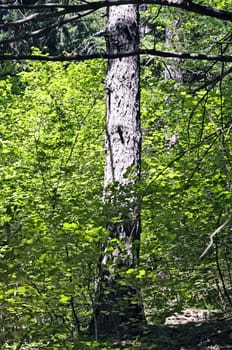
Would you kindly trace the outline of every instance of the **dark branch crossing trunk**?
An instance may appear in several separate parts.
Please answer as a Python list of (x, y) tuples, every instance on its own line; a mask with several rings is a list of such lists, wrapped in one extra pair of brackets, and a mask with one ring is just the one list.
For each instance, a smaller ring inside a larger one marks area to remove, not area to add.
[[(121, 336), (126, 333), (136, 333), (143, 324), (144, 320), (143, 309), (139, 291), (134, 284), (129, 282), (127, 270), (133, 271), (138, 265), (139, 256), (140, 234), (141, 230), (139, 206), (135, 190), (135, 186), (140, 176), (140, 159), (141, 147), (139, 76), (139, 55), (108, 60), (108, 69), (105, 83), (106, 93), (106, 145), (105, 188), (104, 200), (107, 214), (107, 227), (109, 231), (109, 237), (100, 261), (97, 295), (94, 324), (98, 334), (115, 334)], [(113, 6), (108, 8), (106, 33), (107, 47), (108, 53), (118, 53), (131, 51), (138, 52), (139, 42), (138, 5), (123, 5), (121, 6)]]

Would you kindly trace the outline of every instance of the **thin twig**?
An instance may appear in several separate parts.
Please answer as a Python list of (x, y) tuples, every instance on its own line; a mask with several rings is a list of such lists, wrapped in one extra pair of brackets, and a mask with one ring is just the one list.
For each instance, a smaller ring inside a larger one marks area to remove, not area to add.
[(202, 254), (201, 253), (200, 259), (204, 257), (213, 244), (214, 242), (213, 237), (214, 239), (214, 236), (218, 233), (228, 224), (231, 219), (231, 217), (229, 217), (226, 221), (215, 230), (210, 236), (210, 242)]

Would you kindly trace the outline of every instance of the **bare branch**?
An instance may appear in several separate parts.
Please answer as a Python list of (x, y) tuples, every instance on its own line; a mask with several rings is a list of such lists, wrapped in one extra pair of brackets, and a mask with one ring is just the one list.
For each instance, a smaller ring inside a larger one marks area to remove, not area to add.
[[(42, 5), (0, 5), (0, 10), (24, 9), (39, 10), (43, 9), (43, 12), (34, 13), (17, 20), (6, 23), (0, 24), (0, 29), (6, 30), (12, 27), (15, 31), (14, 36), (8, 39), (3, 39), (0, 44), (6, 44), (18, 42), (23, 40), (27, 40), (33, 37), (39, 37), (49, 32), (53, 29), (60, 27), (66, 24), (79, 19), (95, 11), (103, 8), (107, 6), (116, 6), (124, 4), (130, 4), (137, 3), (137, 0), (118, 0), (120, 1), (112, 0), (109, 4), (108, 0), (103, 0), (101, 1), (95, 1), (91, 3), (87, 1), (83, 1), (83, 4), (73, 5), (49, 3)], [(232, 21), (232, 12), (216, 9), (193, 3), (192, 1), (180, 0), (141, 0), (139, 4), (150, 4), (180, 8), (188, 11), (229, 21)], [(210, 56), (204, 57), (187, 57), (176, 54), (169, 55), (153, 52), (147, 53), (149, 54), (162, 57), (175, 57), (197, 59), (216, 60)], [(39, 28), (35, 28), (21, 35), (20, 26), (29, 23), (39, 24)], [(48, 19), (54, 19), (55, 21), (46, 26), (42, 27), (40, 23)], [(231, 62), (231, 59), (223, 56), (224, 58), (215, 59), (223, 62)], [(65, 15), (72, 14), (70, 13), (75, 13), (75, 15), (68, 18), (64, 18)], [(93, 57), (87, 58), (78, 58), (73, 60), (91, 59)], [(0, 60), (4, 60), (3, 55)], [(55, 8), (58, 11), (54, 11)]]
[(60, 56), (40, 55), (14, 55), (10, 54), (0, 55), (0, 61), (17, 60), (17, 61), (26, 60), (51, 61), (82, 61), (94, 59), (114, 59), (133, 56), (140, 54), (141, 55), (148, 55), (167, 58), (176, 58), (183, 59), (212, 61), (223, 62), (232, 62), (232, 55), (211, 55), (196, 53), (182, 53), (161, 51), (153, 49), (142, 49), (135, 52), (123, 52), (115, 54), (109, 54), (104, 52), (100, 53), (96, 53), (83, 55), (69, 55), (65, 56), (59, 55)]
[(79, 20), (84, 17), (94, 12), (94, 10), (90, 10), (80, 14), (78, 14), (67, 19), (57, 19), (57, 21), (51, 24), (33, 31), (25, 33), (26, 34), (21, 35), (19, 34), (18, 36), (14, 34), (14, 37), (13, 37), (9, 39), (0, 40), (0, 45), (3, 44), (7, 44), (24, 40), (31, 39), (29, 38), (44, 36), (42, 35), (46, 34), (56, 27), (60, 28), (65, 25), (72, 22)]
[[(50, 3), (42, 5), (0, 5), (0, 10), (4, 10), (19, 9), (23, 10), (29, 9), (33, 10), (48, 9), (56, 9), (63, 8), (64, 10), (52, 14), (55, 16), (60, 16), (63, 12), (67, 13), (88, 11), (89, 10), (97, 10), (109, 6), (117, 6), (125, 4), (138, 4), (138, 1), (139, 0), (129, 0), (113, 1), (103, 0), (104, 1), (85, 2), (84, 4), (76, 5), (66, 5)], [(139, 2), (142, 6), (142, 4), (146, 4), (161, 5), (165, 6), (178, 8), (182, 9), (202, 15), (217, 18), (223, 20), (232, 22), (232, 12), (202, 5), (200, 4), (196, 4), (190, 0), (189, 1), (183, 0), (142, 0)]]
[(153, 49), (147, 49), (143, 50), (143, 49), (138, 53), (149, 55), (161, 57), (170, 58), (188, 59), (195, 60), (217, 61), (218, 62), (232, 62), (232, 55), (210, 55), (198, 53), (183, 53), (171, 52), (161, 51)]
[(192, 92), (194, 94), (199, 91), (203, 89), (205, 89), (209, 86), (211, 86), (210, 89), (215, 86), (218, 82), (220, 82), (221, 79), (229, 75), (232, 71), (232, 67), (231, 67), (222, 74), (221, 73), (217, 75), (210, 80), (206, 82), (202, 85), (199, 87), (195, 88)]
[(69, 13), (65, 10), (64, 10), (62, 11), (61, 11), (50, 13), (45, 12), (37, 13), (32, 14), (26, 17), (24, 17), (18, 20), (0, 24), (0, 29), (4, 29), (5, 30), (12, 27), (16, 27), (30, 22), (35, 22), (41, 20), (39, 21), (44, 21), (51, 18), (63, 16)]

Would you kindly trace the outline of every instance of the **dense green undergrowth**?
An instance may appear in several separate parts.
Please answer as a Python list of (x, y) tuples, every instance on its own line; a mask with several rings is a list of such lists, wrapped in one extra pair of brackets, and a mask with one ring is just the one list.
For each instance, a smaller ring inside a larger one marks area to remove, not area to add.
[[(86, 328), (94, 312), (95, 281), (99, 254), (102, 245), (107, 236), (104, 224), (107, 219), (107, 209), (102, 202), (104, 159), (104, 94), (103, 83), (104, 67), (101, 62), (73, 64), (30, 63), (24, 67), (18, 67), (15, 75), (0, 80), (1, 94), (1, 163), (0, 218), (1, 232), (0, 263), (1, 345), (3, 349), (17, 349), (26, 340), (28, 349), (41, 342), (40, 348), (59, 349), (61, 342), (67, 346), (76, 342), (76, 333)], [(223, 100), (217, 87), (208, 93), (201, 92), (193, 96), (182, 87), (174, 91), (172, 82), (154, 83), (151, 69), (145, 69), (142, 75), (142, 126), (144, 135), (141, 184), (135, 189), (141, 199), (142, 217), (142, 234), (140, 268), (121, 271), (125, 282), (140, 290), (148, 322), (152, 324), (162, 324), (167, 316), (188, 306), (226, 310), (231, 304), (231, 277), (230, 221), (221, 231), (207, 254), (200, 260), (200, 256), (208, 244), (210, 234), (228, 219), (231, 207), (230, 176), (231, 143), (229, 133), (231, 106), (230, 87), (226, 86)], [(77, 346), (95, 349), (108, 346), (88, 341), (84, 338)], [(175, 135), (176, 144), (170, 144), (170, 138)], [(132, 346), (144, 346), (137, 339)], [(161, 104), (165, 98), (173, 102)]]

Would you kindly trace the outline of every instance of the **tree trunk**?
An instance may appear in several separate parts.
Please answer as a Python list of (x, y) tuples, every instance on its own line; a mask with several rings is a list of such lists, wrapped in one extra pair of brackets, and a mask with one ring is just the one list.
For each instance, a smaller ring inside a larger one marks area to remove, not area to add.
[[(179, 17), (178, 19), (172, 22), (170, 26), (166, 28), (166, 43), (167, 47), (170, 51), (173, 50), (177, 52), (181, 52), (181, 36), (179, 32), (179, 29), (181, 25), (181, 18)], [(177, 58), (172, 58), (174, 59), (170, 60), (166, 66), (165, 73), (165, 78), (166, 80), (170, 79), (174, 80), (178, 82), (183, 82), (183, 74), (182, 65), (183, 61), (182, 60)]]
[[(134, 185), (139, 181), (140, 171), (141, 141), (140, 120), (139, 68), (139, 55), (135, 56), (109, 60), (105, 84), (106, 90), (106, 142), (105, 189), (104, 199), (107, 216), (107, 227), (109, 231), (109, 238), (101, 258), (99, 266), (99, 279), (95, 312), (95, 329), (100, 334), (116, 334), (120, 336), (124, 334), (136, 333), (144, 321), (143, 309), (138, 289), (128, 281), (128, 269), (132, 270), (138, 266), (141, 225), (139, 207)], [(106, 36), (108, 52), (115, 54), (130, 51), (137, 51), (139, 44), (139, 26), (138, 9), (137, 5), (122, 5), (108, 7), (107, 28)]]

